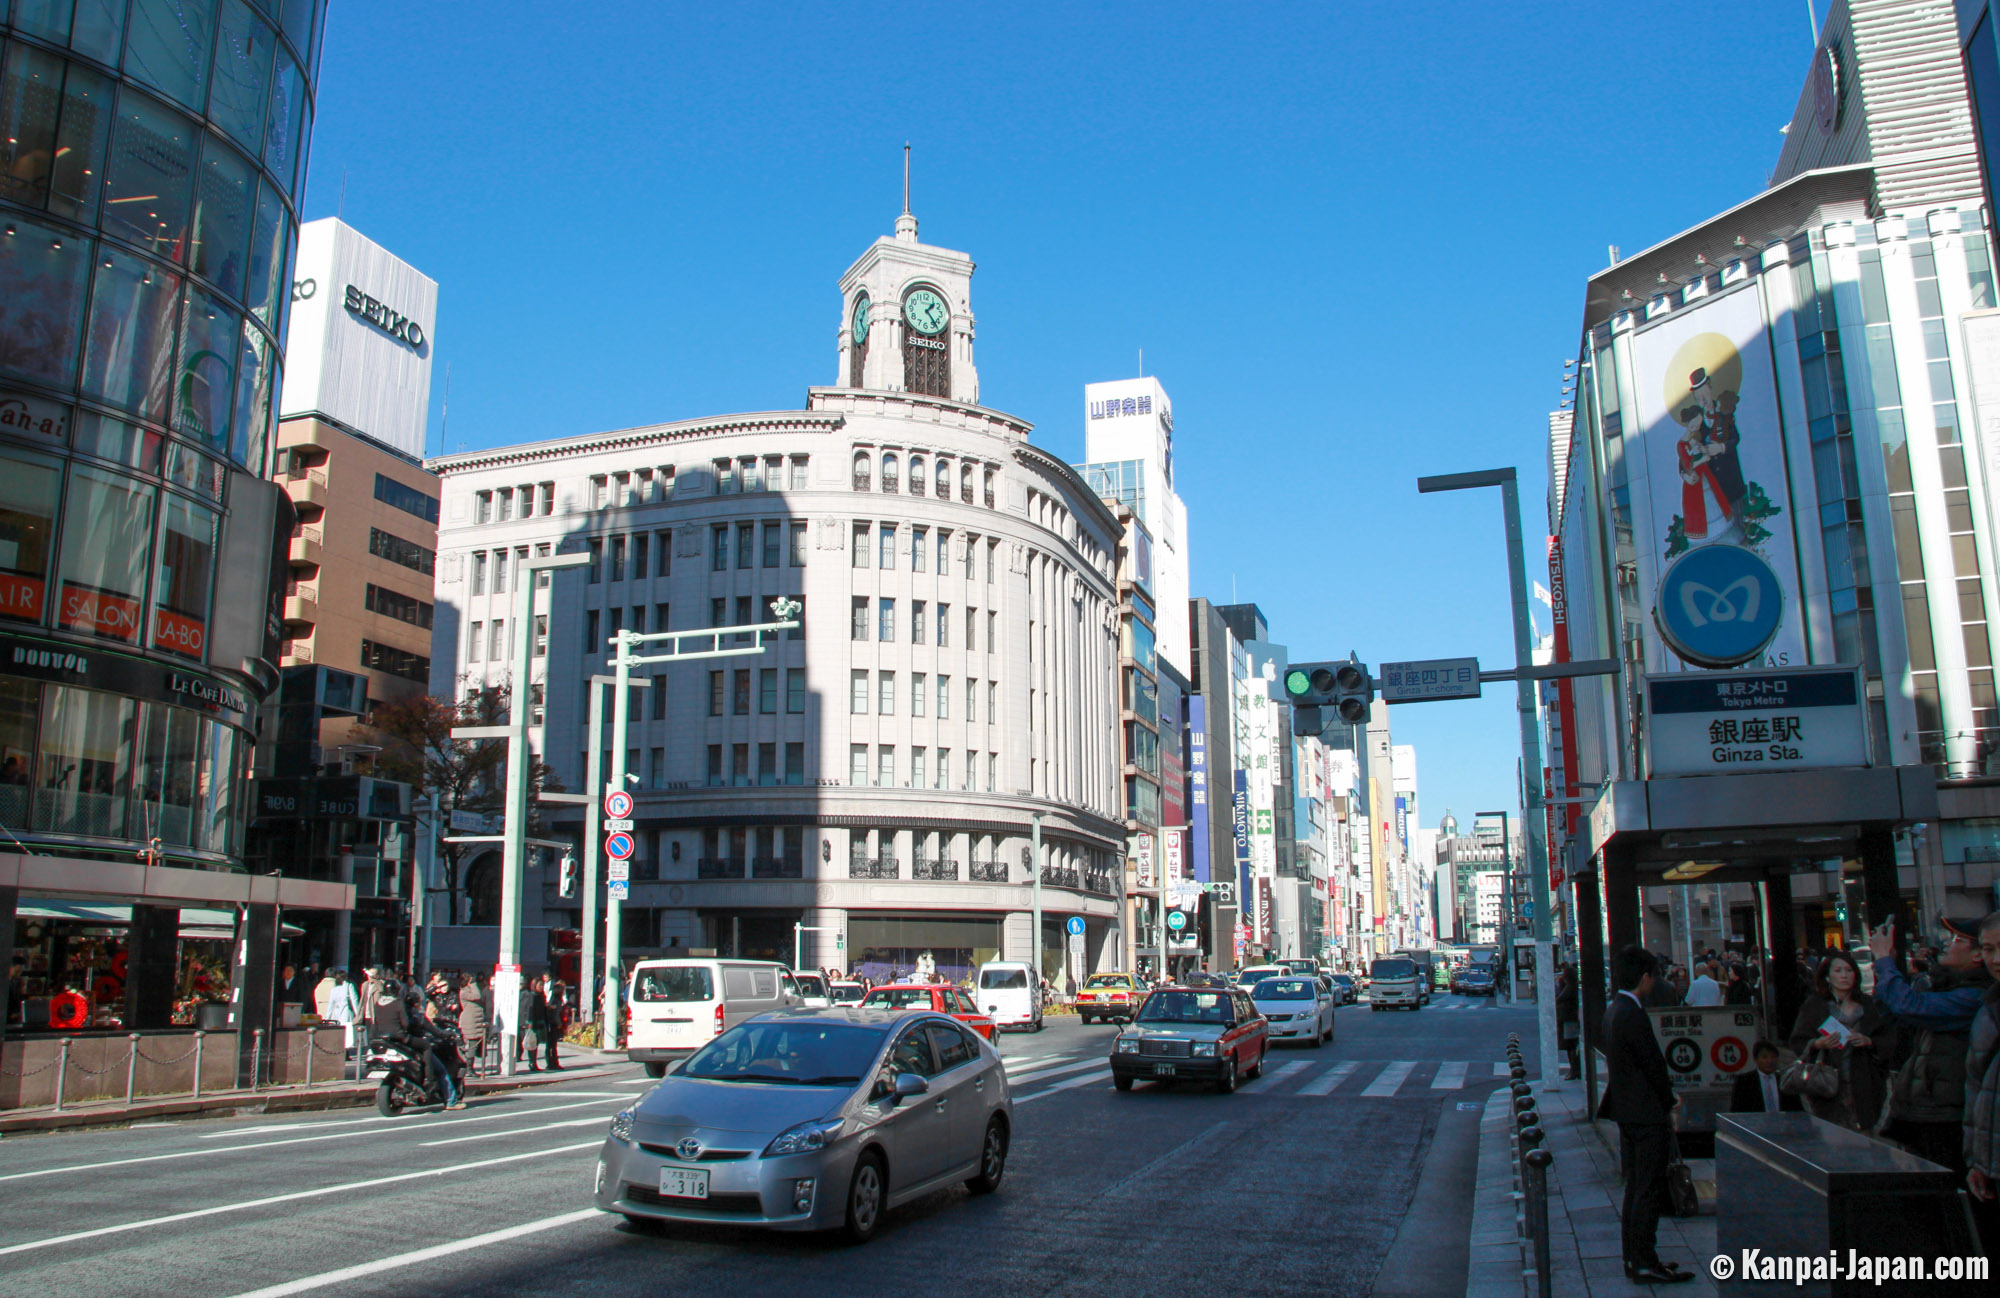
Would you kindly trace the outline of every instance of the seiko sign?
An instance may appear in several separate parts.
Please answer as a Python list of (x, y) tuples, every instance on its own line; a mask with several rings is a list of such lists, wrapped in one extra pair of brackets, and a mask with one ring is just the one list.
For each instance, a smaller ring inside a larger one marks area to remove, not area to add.
[(378, 300), (350, 284), (345, 287), (344, 307), (347, 311), (416, 350), (425, 346), (426, 336), (419, 324), (408, 317), (395, 312)]

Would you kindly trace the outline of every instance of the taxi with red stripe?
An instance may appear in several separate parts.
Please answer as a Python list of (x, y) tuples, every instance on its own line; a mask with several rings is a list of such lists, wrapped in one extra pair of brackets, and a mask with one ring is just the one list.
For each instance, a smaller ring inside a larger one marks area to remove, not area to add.
[(997, 1041), (998, 1028), (992, 1018), (980, 1012), (967, 993), (953, 985), (941, 983), (898, 983), (877, 987), (869, 991), (861, 1003), (863, 1009), (899, 1009), (904, 1008), (928, 1010), (948, 1015), (975, 1031), (989, 1042)]

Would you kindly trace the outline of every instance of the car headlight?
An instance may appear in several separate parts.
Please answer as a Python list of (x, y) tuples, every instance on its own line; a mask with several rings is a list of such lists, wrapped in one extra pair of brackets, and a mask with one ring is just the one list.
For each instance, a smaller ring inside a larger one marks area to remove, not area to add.
[(1191, 1053), (1198, 1056), (1205, 1055), (1211, 1056), (1217, 1054), (1217, 1043), (1213, 1041), (1196, 1041), (1191, 1043)]
[(635, 1108), (628, 1107), (615, 1115), (610, 1124), (609, 1135), (614, 1139), (629, 1145), (634, 1143)]
[(1135, 1037), (1129, 1038), (1122, 1035), (1116, 1039), (1115, 1049), (1116, 1053), (1137, 1053), (1139, 1049), (1139, 1040)]
[(766, 1148), (763, 1157), (773, 1157), (818, 1151), (837, 1138), (843, 1124), (843, 1118), (815, 1120), (799, 1124), (779, 1134)]

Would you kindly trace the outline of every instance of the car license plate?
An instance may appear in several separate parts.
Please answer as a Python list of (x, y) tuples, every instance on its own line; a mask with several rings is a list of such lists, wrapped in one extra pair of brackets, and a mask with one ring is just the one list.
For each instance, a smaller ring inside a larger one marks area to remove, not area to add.
[(1178, 1066), (1169, 1063), (1156, 1063), (1153, 1070), (1155, 1076), (1175, 1076)]
[(660, 1192), (663, 1196), (683, 1198), (706, 1199), (709, 1193), (709, 1171), (705, 1169), (695, 1169), (672, 1167), (663, 1167), (660, 1172)]

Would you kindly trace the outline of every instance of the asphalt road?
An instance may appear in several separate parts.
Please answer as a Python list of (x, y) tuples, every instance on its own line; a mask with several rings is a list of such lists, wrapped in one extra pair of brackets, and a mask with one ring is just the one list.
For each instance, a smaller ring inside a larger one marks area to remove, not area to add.
[(1102, 1062), (1116, 1029), (1053, 1018), (1044, 1032), (1003, 1038), (1018, 1111), (1008, 1178), (999, 1194), (976, 1200), (957, 1187), (901, 1209), (873, 1243), (856, 1249), (814, 1238), (703, 1226), (644, 1233), (589, 1207), (595, 1155), (609, 1117), (650, 1084), (635, 1067), (548, 1088), (478, 1098), (464, 1112), (409, 1114), (391, 1121), (360, 1110), (5, 1139), (0, 1152), (0, 1294), (131, 1295), (497, 1295), (653, 1294), (667, 1274), (697, 1266), (704, 1291), (816, 1294), (959, 1292), (986, 1296), (1240, 1290), (1251, 1277), (1260, 1295), (1355, 1295), (1447, 1289), (1454, 1258), (1462, 1288), (1474, 1111), (1494, 1085), (1507, 1031), (1531, 1031), (1531, 1011), (1444, 995), (1416, 1014), (1342, 1008), (1329, 1046), (1275, 1049), (1265, 1076), (1228, 1097), (1189, 1087), (1114, 1092)]

